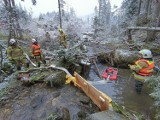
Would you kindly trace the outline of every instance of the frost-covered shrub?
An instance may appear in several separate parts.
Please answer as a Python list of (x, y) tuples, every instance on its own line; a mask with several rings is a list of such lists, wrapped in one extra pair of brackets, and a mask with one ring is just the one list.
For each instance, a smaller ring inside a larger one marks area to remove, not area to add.
[(158, 120), (160, 119), (160, 76), (153, 76), (149, 78), (145, 81), (147, 84), (147, 85), (151, 90), (150, 96), (153, 98), (154, 98), (155, 102), (154, 103), (156, 110), (156, 114), (155, 118)]

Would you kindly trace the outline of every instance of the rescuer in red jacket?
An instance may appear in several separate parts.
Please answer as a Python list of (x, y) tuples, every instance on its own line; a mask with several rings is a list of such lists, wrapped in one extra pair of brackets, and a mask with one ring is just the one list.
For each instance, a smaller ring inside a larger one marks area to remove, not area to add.
[(41, 66), (41, 62), (44, 64), (46, 64), (45, 58), (43, 54), (42, 55), (42, 51), (40, 45), (39, 45), (37, 40), (36, 39), (32, 39), (31, 51), (31, 55), (38, 64), (38, 68), (39, 67)]

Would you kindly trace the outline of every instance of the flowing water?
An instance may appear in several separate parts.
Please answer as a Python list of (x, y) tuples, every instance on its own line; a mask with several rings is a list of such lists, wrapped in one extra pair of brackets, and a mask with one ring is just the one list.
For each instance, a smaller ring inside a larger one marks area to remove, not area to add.
[[(142, 113), (145, 117), (146, 120), (153, 120), (154, 118), (154, 113), (152, 108), (153, 102), (153, 98), (152, 100), (150, 96), (149, 98), (149, 91), (145, 85), (144, 84), (142, 92), (141, 94), (137, 94), (135, 90), (134, 82), (134, 78), (132, 77), (131, 76), (131, 71), (127, 69), (118, 69), (118, 79), (115, 81), (108, 81), (100, 79), (95, 71), (95, 66), (91, 66), (91, 70), (90, 71), (88, 80), (98, 89), (105, 93), (110, 97), (112, 98), (112, 100), (118, 103), (128, 109), (134, 111)], [(98, 64), (98, 67), (101, 75), (105, 68), (107, 68), (107, 65), (103, 64)]]

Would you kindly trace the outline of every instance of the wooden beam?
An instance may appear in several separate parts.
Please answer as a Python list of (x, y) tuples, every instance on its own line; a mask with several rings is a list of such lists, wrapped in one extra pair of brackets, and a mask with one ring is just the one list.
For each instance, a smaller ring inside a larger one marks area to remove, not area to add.
[(160, 31), (160, 27), (128, 27), (128, 30), (144, 30), (151, 31), (155, 31), (159, 32)]
[(74, 75), (76, 79), (74, 82), (74, 85), (79, 88), (82, 89), (85, 94), (99, 107), (101, 111), (108, 110), (111, 105), (112, 107), (112, 99), (104, 93), (97, 89), (87, 81), (83, 78), (77, 73), (75, 71)]

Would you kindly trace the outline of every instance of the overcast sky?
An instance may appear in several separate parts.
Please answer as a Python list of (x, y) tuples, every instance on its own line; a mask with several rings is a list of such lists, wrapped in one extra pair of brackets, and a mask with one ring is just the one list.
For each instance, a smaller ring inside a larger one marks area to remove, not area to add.
[[(58, 11), (58, 0), (37, 0), (37, 5), (35, 6), (32, 5), (31, 0), (25, 0), (25, 2), (23, 2), (20, 0), (15, 0), (17, 5), (18, 4), (20, 3), (23, 7), (24, 5), (26, 9), (30, 11), (33, 11), (33, 16), (37, 16), (41, 13), (44, 13), (54, 11)], [(76, 12), (77, 15), (80, 16), (84, 16), (90, 14), (94, 12), (94, 9), (98, 2), (98, 0), (65, 0), (67, 3), (68, 4), (66, 8), (67, 10), (69, 7), (73, 7)], [(110, 0), (111, 5), (113, 8), (113, 5), (120, 6), (122, 1), (123, 0)]]

